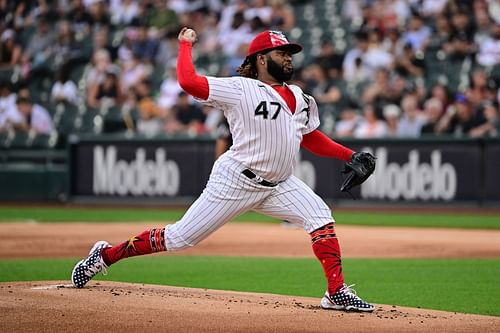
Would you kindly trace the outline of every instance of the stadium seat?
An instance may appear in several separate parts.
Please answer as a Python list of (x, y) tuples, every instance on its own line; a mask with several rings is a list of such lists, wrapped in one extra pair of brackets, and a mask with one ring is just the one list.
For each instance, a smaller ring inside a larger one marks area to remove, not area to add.
[(494, 80), (499, 87), (500, 83), (500, 64), (496, 64), (498, 65), (492, 67), (490, 73), (490, 78)]
[(74, 130), (74, 121), (77, 116), (79, 111), (77, 107), (73, 105), (61, 103), (57, 105), (56, 115), (55, 113), (54, 118), (54, 122), (56, 126), (57, 130), (60, 134), (65, 135), (71, 134)]
[(114, 106), (109, 108), (106, 112), (100, 112), (104, 119), (103, 131), (107, 133), (123, 131), (127, 129), (127, 127), (122, 110), (121, 106)]
[(19, 149), (28, 148), (31, 142), (30, 134), (25, 132), (15, 132), (14, 136), (11, 142), (10, 143), (10, 148), (15, 148)]
[(8, 133), (6, 132), (0, 132), (0, 149), (7, 148), (6, 145), (8, 137)]
[(37, 134), (33, 136), (28, 144), (29, 148), (43, 149), (56, 147), (58, 139), (58, 135), (57, 132), (53, 132), (55, 133), (49, 135), (43, 134)]
[(11, 82), (11, 79), (14, 72), (14, 70), (10, 68), (3, 68), (5, 69), (0, 69), (0, 81), (5, 82)]

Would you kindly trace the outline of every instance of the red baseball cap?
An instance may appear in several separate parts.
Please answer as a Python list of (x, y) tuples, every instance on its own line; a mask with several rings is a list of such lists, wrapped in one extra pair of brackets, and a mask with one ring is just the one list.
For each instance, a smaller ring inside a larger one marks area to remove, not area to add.
[(270, 51), (274, 49), (280, 49), (287, 50), (294, 54), (301, 52), (303, 48), (301, 45), (289, 42), (284, 33), (280, 31), (267, 30), (260, 33), (252, 40), (249, 46), (248, 51), (247, 58), (258, 53), (265, 53)]

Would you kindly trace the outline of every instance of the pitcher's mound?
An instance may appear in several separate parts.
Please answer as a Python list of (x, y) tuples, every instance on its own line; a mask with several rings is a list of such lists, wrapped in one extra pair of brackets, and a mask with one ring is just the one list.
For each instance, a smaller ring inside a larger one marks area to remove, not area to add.
[(174, 287), (138, 284), (92, 281), (84, 289), (75, 289), (66, 282), (49, 281), (50, 282), (0, 283), (0, 311), (2, 315), (0, 332), (53, 332), (57, 331), (104, 332), (156, 331), (161, 332), (321, 332), (342, 331), (365, 332), (444, 332), (492, 332), (500, 328), (500, 317), (458, 314), (439, 311), (377, 305), (373, 314), (321, 310), (318, 305), (319, 298), (313, 298)]

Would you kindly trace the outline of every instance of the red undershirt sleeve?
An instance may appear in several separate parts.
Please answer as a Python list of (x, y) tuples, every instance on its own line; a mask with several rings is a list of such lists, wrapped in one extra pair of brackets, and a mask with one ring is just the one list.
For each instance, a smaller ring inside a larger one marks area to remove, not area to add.
[(207, 78), (196, 74), (192, 59), (192, 43), (185, 41), (179, 41), (179, 51), (177, 63), (177, 75), (179, 84), (185, 92), (195, 97), (203, 100), (207, 100), (209, 96), (209, 86)]
[(352, 150), (336, 142), (331, 139), (326, 135), (317, 129), (303, 136), (301, 146), (315, 154), (325, 157), (331, 157), (339, 159), (346, 161), (351, 161)]

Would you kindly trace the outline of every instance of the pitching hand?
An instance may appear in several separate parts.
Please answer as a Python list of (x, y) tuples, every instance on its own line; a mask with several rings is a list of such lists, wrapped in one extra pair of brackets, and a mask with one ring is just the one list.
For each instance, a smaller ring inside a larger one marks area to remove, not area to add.
[(197, 36), (196, 32), (192, 29), (185, 27), (183, 27), (180, 32), (178, 36), (178, 40), (181, 41), (186, 41), (192, 43), (190, 44), (194, 44), (197, 40)]

